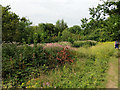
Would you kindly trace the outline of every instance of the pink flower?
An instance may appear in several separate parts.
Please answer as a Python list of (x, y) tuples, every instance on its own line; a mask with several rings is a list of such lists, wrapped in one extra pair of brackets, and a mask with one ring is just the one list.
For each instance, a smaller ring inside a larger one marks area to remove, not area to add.
[(49, 86), (49, 82), (47, 82), (46, 85)]
[(43, 86), (45, 86), (45, 83), (43, 83)]

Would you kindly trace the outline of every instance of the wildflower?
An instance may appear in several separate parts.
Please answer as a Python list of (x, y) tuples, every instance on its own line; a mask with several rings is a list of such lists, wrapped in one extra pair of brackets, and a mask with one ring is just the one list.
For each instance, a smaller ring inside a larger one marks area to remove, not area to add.
[(21, 84), (24, 85), (24, 83)]
[(43, 83), (43, 86), (45, 86), (45, 83)]
[(47, 82), (46, 85), (49, 86), (49, 82)]

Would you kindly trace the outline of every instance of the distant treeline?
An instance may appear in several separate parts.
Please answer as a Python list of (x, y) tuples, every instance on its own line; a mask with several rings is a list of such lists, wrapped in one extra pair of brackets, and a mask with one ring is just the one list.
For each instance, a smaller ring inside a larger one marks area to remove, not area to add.
[(103, 1), (103, 4), (98, 4), (98, 6), (94, 8), (89, 8), (89, 10), (91, 17), (87, 19), (88, 18), (84, 18), (80, 21), (82, 22), (81, 26), (75, 25), (72, 27), (68, 27), (67, 23), (62, 19), (63, 20), (58, 20), (54, 26), (52, 23), (41, 23), (36, 26), (31, 26), (32, 22), (31, 22), (25, 17), (20, 18), (19, 16), (11, 11), (9, 10), (11, 9), (10, 6), (2, 7), (2, 40), (6, 42), (21, 42), (25, 41), (27, 43), (32, 43), (36, 42), (41, 43), (53, 42), (62, 41), (69, 41), (71, 42), (79, 40), (92, 40), (104, 42), (107, 41), (113, 41), (117, 39), (119, 39), (120, 41), (120, 1), (114, 2), (107, 1)]

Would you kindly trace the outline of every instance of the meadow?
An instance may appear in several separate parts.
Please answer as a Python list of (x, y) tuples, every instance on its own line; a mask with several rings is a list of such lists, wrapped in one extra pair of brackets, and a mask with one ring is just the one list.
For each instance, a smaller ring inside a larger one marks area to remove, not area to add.
[[(48, 43), (40, 44), (34, 43), (34, 45), (28, 45), (25, 43), (22, 45), (15, 44), (9, 43), (10, 44), (3, 43), (2, 51), (3, 53), (2, 57), (3, 67), (2, 73), (3, 81), (3, 88), (105, 88), (110, 85), (109, 84), (109, 80), (112, 74), (113, 73), (109, 73), (110, 65), (111, 62), (115, 67), (114, 68), (116, 74), (115, 75), (117, 75), (118, 70), (117, 65), (118, 67), (118, 56), (119, 58), (118, 52), (119, 51), (114, 48), (114, 42), (100, 42), (84, 41), (76, 41), (75, 43), (65, 42)], [(111, 79), (114, 84), (115, 82), (115, 87), (117, 87), (117, 83), (119, 83), (114, 80), (114, 76)]]
[[(2, 87), (5, 88), (116, 88), (120, 85), (118, 85), (118, 57), (120, 59), (120, 54), (118, 54), (118, 50), (114, 48), (114, 41), (118, 40), (119, 42), (120, 38), (120, 1), (113, 2), (109, 0), (105, 1), (106, 0), (101, 0), (102, 3), (93, 8), (89, 8), (89, 12), (90, 18), (81, 18), (77, 25), (70, 26), (64, 21), (64, 17), (61, 21), (59, 17), (55, 24), (46, 22), (47, 23), (39, 23), (35, 25), (26, 17), (21, 17), (14, 12), (11, 11), (10, 5), (4, 6), (0, 5), (2, 13), (2, 52), (0, 52), (2, 55)], [(40, 18), (37, 19), (40, 20)], [(70, 18), (71, 23), (72, 22)]]

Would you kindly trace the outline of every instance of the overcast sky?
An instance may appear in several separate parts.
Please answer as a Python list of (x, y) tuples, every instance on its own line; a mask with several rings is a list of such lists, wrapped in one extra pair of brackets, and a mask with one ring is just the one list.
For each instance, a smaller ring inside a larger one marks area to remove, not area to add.
[(11, 7), (11, 11), (15, 12), (17, 14), (21, 17), (23, 17), (23, 16), (28, 18), (32, 23), (33, 21), (33, 25), (38, 25), (40, 23), (51, 23), (55, 24), (58, 19), (64, 19), (64, 21), (69, 25), (67, 26), (80, 25), (80, 19), (85, 18), (85, 17), (88, 18), (90, 17), (89, 13), (89, 9), (90, 7), (94, 7), (98, 5), (100, 2), (100, 0), (0, 0), (0, 4), (3, 6), (10, 5)]

